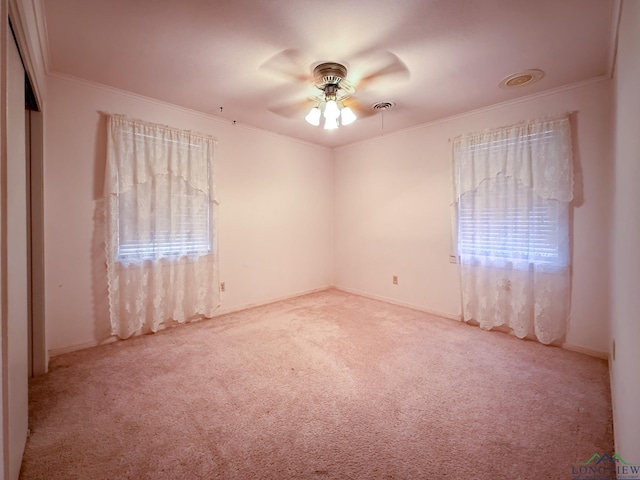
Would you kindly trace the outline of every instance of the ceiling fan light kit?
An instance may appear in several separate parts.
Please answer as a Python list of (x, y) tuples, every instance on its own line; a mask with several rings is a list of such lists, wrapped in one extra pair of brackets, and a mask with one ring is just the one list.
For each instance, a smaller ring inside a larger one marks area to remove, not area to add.
[(310, 124), (314, 126), (319, 126), (322, 113), (319, 107), (313, 107), (309, 112), (305, 118), (306, 121)]
[(321, 117), (324, 117), (324, 129), (331, 130), (336, 129), (341, 125), (348, 125), (354, 122), (357, 118), (351, 109), (345, 106), (343, 101), (349, 95), (340, 95), (340, 89), (348, 93), (353, 93), (354, 89), (345, 83), (345, 79), (347, 74), (347, 70), (345, 66), (334, 62), (328, 62), (317, 65), (313, 71), (314, 85), (323, 92), (317, 105), (312, 108), (304, 119), (313, 126), (320, 126)]
[(341, 121), (342, 125), (348, 125), (354, 122), (357, 118), (357, 117), (349, 107), (344, 107), (341, 111)]
[[(371, 109), (369, 104), (363, 103), (361, 99), (367, 97), (361, 93), (371, 88), (385, 90), (385, 85), (395, 85), (407, 80), (410, 76), (408, 68), (398, 56), (388, 51), (367, 51), (358, 53), (350, 60), (352, 64), (322, 61), (312, 62), (311, 58), (294, 49), (286, 49), (274, 55), (261, 65), (260, 69), (280, 75), (284, 75), (298, 84), (304, 84), (305, 88), (312, 86), (315, 93), (306, 93), (303, 98), (270, 106), (269, 111), (285, 118), (299, 120), (302, 116), (308, 124), (328, 130), (336, 129), (353, 123), (358, 119), (369, 117), (381, 112), (382, 108)], [(348, 70), (347, 65), (353, 65), (357, 74)], [(395, 104), (385, 101), (386, 109)]]
[(340, 110), (335, 100), (328, 100), (325, 105), (324, 114), (325, 119), (338, 119), (340, 116)]

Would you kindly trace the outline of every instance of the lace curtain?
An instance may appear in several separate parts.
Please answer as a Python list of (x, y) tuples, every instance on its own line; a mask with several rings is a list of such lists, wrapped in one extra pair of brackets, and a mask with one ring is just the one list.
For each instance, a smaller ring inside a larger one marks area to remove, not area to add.
[(157, 331), (160, 325), (169, 321), (183, 322), (200, 316), (211, 317), (219, 303), (217, 244), (215, 231), (216, 209), (213, 174), (214, 141), (212, 137), (131, 119), (118, 115), (109, 115), (105, 189), (107, 270), (112, 334), (126, 338), (139, 331)]
[(457, 247), (460, 265), (463, 317), (465, 321), (475, 320), (484, 329), (507, 325), (520, 338), (533, 335), (542, 343), (548, 344), (566, 335), (570, 305), (569, 203), (572, 199), (573, 179), (570, 125), (568, 115), (560, 118), (531, 122), (456, 138), (453, 145), (454, 187), (457, 217)]

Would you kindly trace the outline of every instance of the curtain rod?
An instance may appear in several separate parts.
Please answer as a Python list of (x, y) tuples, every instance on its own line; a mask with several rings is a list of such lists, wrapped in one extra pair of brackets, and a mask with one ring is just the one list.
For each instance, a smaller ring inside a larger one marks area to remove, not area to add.
[[(125, 114), (114, 114), (99, 110), (97, 112), (101, 115), (110, 118), (115, 118), (127, 121), (128, 122), (151, 127), (163, 129), (182, 134), (199, 137), (205, 140), (211, 140), (214, 144), (214, 145), (218, 143), (217, 139), (212, 135), (186, 129), (182, 129), (163, 124), (148, 121), (131, 117)], [(135, 134), (139, 136), (144, 134)]]
[(566, 117), (568, 118), (578, 113), (578, 110), (573, 110), (562, 113), (554, 114), (542, 117), (535, 119), (526, 120), (515, 123), (511, 125), (492, 128), (487, 129), (476, 132), (469, 133), (465, 134), (461, 134), (455, 137), (449, 137), (448, 142), (450, 143), (455, 140), (468, 136), (477, 135), (478, 133), (482, 133), (516, 127), (522, 125), (532, 124), (545, 122), (558, 120), (562, 119)]

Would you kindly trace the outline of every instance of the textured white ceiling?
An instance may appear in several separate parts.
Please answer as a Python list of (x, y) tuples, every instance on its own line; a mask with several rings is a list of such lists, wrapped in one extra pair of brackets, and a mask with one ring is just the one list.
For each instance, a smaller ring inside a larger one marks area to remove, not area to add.
[[(349, 79), (357, 85), (353, 99), (363, 108), (380, 101), (396, 102), (397, 107), (384, 113), (384, 134), (553, 88), (610, 74), (615, 41), (615, 0), (322, 0), (217, 0), (43, 0), (48, 40), (50, 70), (118, 88), (328, 147), (341, 146), (381, 134), (383, 123), (379, 113), (358, 119), (355, 123), (332, 132), (308, 125), (303, 118), (312, 103), (308, 98), (319, 92), (307, 82), (313, 66), (322, 61), (339, 61), (349, 67)], [(499, 81), (508, 75), (529, 68), (543, 69), (547, 75), (538, 83), (509, 90), (498, 88)], [(379, 77), (360, 86), (359, 81), (391, 64), (397, 66), (399, 58), (407, 70)]]

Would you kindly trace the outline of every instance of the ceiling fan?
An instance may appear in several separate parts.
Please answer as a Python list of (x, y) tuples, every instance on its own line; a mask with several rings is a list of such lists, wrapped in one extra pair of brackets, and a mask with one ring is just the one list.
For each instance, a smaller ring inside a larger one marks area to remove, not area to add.
[(347, 73), (347, 69), (344, 65), (333, 62), (328, 62), (317, 65), (313, 70), (314, 85), (323, 92), (322, 94), (312, 99), (317, 101), (317, 106), (311, 108), (305, 119), (310, 124), (316, 126), (320, 125), (321, 117), (325, 118), (324, 128), (328, 130), (338, 128), (338, 120), (342, 126), (353, 123), (357, 118), (350, 107), (346, 106), (344, 102), (348, 99), (350, 94), (354, 93), (355, 89), (350, 83), (346, 81)]
[[(297, 101), (270, 107), (270, 111), (289, 118), (300, 118), (307, 112), (305, 120), (312, 125), (319, 126), (323, 118), (325, 129), (336, 129), (340, 125), (347, 125), (359, 118), (367, 117), (377, 113), (381, 110), (376, 107), (380, 102), (371, 105), (363, 104), (362, 99), (372, 95), (369, 91), (381, 86), (388, 90), (409, 77), (409, 71), (405, 64), (393, 53), (386, 51), (356, 55), (351, 73), (344, 62), (320, 62), (311, 64), (311, 75), (300, 74), (309, 63), (304, 61), (297, 50), (283, 50), (266, 61), (261, 68), (284, 76), (298, 84), (311, 85), (320, 92), (314, 95), (307, 94)], [(382, 102), (390, 106), (394, 102)]]

